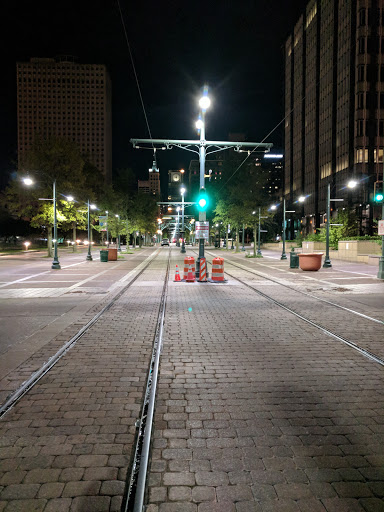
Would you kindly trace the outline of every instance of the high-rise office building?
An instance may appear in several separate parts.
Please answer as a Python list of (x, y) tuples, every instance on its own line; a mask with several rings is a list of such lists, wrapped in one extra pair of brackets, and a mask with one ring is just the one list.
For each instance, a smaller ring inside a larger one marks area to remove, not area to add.
[[(361, 232), (370, 232), (375, 206), (372, 199), (374, 183), (383, 179), (384, 115), (384, 0), (310, 0), (286, 42), (285, 49), (285, 173), (283, 193), (287, 200), (293, 202), (300, 194), (307, 196), (303, 208), (303, 220), (307, 232), (322, 225), (326, 208), (327, 187), (330, 182), (333, 197), (343, 199), (343, 203), (332, 203), (338, 207), (354, 207), (359, 215)], [(351, 192), (347, 187), (347, 181), (355, 178), (359, 185)]]
[(32, 145), (36, 135), (43, 137), (56, 136), (68, 139), (77, 143), (82, 153), (104, 174), (106, 182), (111, 182), (112, 166), (111, 101), (111, 81), (105, 66), (97, 64), (79, 64), (74, 62), (72, 58), (64, 56), (55, 59), (49, 58), (33, 58), (28, 62), (17, 63), (17, 105), (18, 127), (18, 160), (19, 168), (23, 167), (26, 156)]
[(160, 185), (160, 177), (159, 170), (157, 167), (156, 161), (154, 161), (152, 168), (148, 170), (149, 175), (147, 180), (138, 180), (138, 191), (142, 193), (147, 194), (153, 195), (159, 198), (161, 194)]

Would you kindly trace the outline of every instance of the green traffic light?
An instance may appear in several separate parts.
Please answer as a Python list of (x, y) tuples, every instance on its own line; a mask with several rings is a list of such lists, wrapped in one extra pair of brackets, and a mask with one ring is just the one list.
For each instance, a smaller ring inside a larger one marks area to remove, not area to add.
[(200, 212), (204, 212), (207, 210), (209, 203), (209, 198), (207, 194), (205, 189), (201, 189), (199, 195), (197, 199), (197, 207)]
[(383, 193), (380, 193), (376, 194), (375, 198), (375, 202), (382, 202), (384, 198), (384, 197)]

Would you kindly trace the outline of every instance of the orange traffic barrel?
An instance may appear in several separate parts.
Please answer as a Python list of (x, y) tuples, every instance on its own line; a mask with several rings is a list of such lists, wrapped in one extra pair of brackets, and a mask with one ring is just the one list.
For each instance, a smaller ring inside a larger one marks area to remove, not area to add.
[(188, 276), (188, 273), (191, 272), (195, 273), (195, 261), (194, 257), (188, 256), (187, 255), (184, 259), (184, 265), (183, 280), (187, 280)]
[(217, 257), (212, 259), (212, 281), (224, 281), (224, 258), (220, 257)]

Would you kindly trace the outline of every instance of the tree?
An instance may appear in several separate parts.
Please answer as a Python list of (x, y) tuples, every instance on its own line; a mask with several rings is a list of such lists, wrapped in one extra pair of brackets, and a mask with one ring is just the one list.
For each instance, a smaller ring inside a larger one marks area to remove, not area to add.
[(47, 139), (37, 137), (32, 148), (28, 154), (23, 169), (19, 169), (18, 176), (29, 176), (35, 179), (36, 185), (28, 191), (23, 187), (20, 179), (13, 180), (2, 195), (1, 202), (14, 217), (28, 220), (31, 226), (46, 229), (48, 242), (48, 254), (52, 257), (53, 202), (38, 200), (42, 197), (52, 200), (53, 193), (52, 188), (56, 181), (57, 201), (57, 224), (67, 230), (70, 225), (83, 224), (83, 218), (78, 214), (76, 205), (68, 202), (65, 195), (70, 194), (85, 201), (95, 196), (95, 190), (102, 182), (102, 174), (83, 158), (77, 145), (71, 141), (53, 136)]

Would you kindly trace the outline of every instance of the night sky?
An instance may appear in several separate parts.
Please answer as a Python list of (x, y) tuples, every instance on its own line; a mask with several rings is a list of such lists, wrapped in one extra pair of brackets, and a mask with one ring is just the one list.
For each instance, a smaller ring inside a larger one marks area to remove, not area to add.
[[(179, 0), (137, 2), (120, 0), (121, 7), (153, 138), (198, 138), (194, 125), (198, 112), (197, 101), (202, 85), (209, 84), (212, 104), (206, 119), (206, 138), (213, 140), (226, 140), (229, 133), (245, 133), (248, 141), (261, 141), (283, 118), (284, 42), (307, 2), (303, 0), (215, 0), (187, 2)], [(42, 2), (6, 1), (2, 6), (2, 17), (7, 33), (3, 44), (0, 125), (0, 172), (3, 177), (16, 166), (12, 161), (17, 160), (16, 81), (16, 61), (27, 61), (31, 57), (53, 57), (60, 54), (75, 55), (78, 63), (98, 63), (106, 65), (111, 76), (113, 101), (113, 168), (132, 167), (138, 176), (145, 176), (152, 163), (152, 152), (131, 149), (129, 138), (149, 138), (121, 20), (117, 0), (76, 0)], [(191, 157), (187, 151), (174, 149), (158, 153), (159, 170), (166, 175), (168, 169), (187, 168)], [(282, 131), (281, 126), (267, 141), (282, 146)]]

